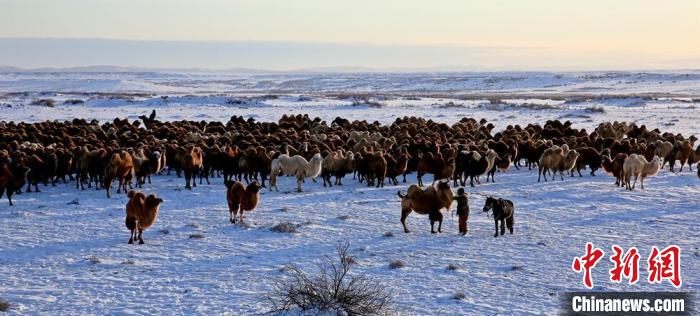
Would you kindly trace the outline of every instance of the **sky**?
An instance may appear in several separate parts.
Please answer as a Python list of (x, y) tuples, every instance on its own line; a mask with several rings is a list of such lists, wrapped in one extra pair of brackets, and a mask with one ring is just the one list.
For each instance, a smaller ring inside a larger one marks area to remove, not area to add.
[(299, 0), (293, 1), (247, 0), (0, 0), (0, 64), (27, 68), (108, 65), (146, 67), (221, 68), (254, 68), (280, 70), (333, 67), (361, 67), (383, 69), (427, 69), (444, 68), (486, 70), (619, 69), (700, 69), (700, 0), (653, 1), (649, 0), (581, 1), (543, 0), (532, 1), (510, 0), (471, 1), (467, 0), (357, 0), (351, 1)]

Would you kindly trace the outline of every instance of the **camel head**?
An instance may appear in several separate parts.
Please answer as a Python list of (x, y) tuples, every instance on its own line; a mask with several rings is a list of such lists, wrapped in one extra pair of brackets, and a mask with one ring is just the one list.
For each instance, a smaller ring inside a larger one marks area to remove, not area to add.
[(310, 162), (313, 163), (320, 163), (324, 160), (323, 159), (320, 153), (316, 153), (311, 159)]
[(151, 207), (156, 207), (161, 206), (159, 205), (163, 203), (163, 201), (161, 198), (157, 198), (155, 195), (151, 194), (147, 196), (145, 202), (146, 206)]
[(257, 181), (253, 181), (247, 186), (246, 191), (247, 191), (254, 194), (259, 192), (261, 187), (258, 183)]

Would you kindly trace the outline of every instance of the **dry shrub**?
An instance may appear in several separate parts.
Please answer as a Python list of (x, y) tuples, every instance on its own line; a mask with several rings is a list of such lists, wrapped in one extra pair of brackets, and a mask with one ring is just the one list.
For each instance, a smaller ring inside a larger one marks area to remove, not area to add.
[(382, 108), (385, 106), (384, 104), (374, 100), (371, 100), (367, 98), (363, 98), (361, 99), (357, 99), (353, 101), (352, 106), (365, 106), (365, 105), (371, 108)]
[(390, 260), (389, 267), (391, 269), (399, 269), (405, 267), (405, 263), (403, 261), (399, 260), (392, 260), (391, 262)]
[(194, 233), (189, 235), (189, 239), (201, 239), (205, 237), (203, 234), (199, 233)]
[(363, 276), (349, 276), (350, 269), (355, 265), (355, 261), (348, 253), (349, 243), (344, 243), (336, 246), (337, 258), (326, 256), (326, 261), (318, 265), (319, 271), (317, 275), (311, 277), (299, 267), (290, 265), (285, 270), (287, 277), (277, 279), (272, 292), (268, 295), (268, 299), (273, 305), (272, 313), (279, 314), (289, 313), (298, 310), (308, 313), (360, 315), (382, 315), (391, 313), (392, 295), (384, 286), (374, 279)]
[(274, 232), (287, 233), (296, 233), (298, 232), (297, 228), (298, 226), (297, 225), (290, 222), (281, 222), (271, 227), (270, 230)]
[(7, 312), (10, 310), (11, 306), (11, 304), (7, 301), (1, 298), (0, 299), (0, 312)]
[(587, 108), (586, 107), (585, 111), (591, 113), (604, 113), (607, 111), (601, 106), (592, 106)]
[(298, 228), (302, 227), (303, 226), (311, 225), (313, 223), (309, 220), (307, 220), (307, 221), (296, 224), (286, 221), (288, 222), (281, 222), (271, 227), (270, 230), (274, 232), (289, 233), (298, 233)]
[(93, 255), (93, 256), (88, 257), (87, 259), (90, 263), (94, 264), (98, 264), (101, 263), (101, 260), (97, 257)]
[(79, 99), (68, 99), (63, 102), (63, 104), (75, 105), (79, 104), (83, 104), (84, 102), (83, 100)]
[(55, 101), (51, 99), (38, 99), (31, 102), (30, 105), (38, 106), (53, 107), (55, 106)]

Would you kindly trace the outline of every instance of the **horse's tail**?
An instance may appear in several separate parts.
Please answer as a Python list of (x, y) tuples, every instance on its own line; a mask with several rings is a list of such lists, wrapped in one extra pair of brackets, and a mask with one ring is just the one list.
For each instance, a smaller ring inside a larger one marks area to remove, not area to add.
[(503, 203), (504, 203), (506, 207), (503, 208), (504, 211), (508, 210), (508, 215), (503, 219), (511, 219), (513, 218), (514, 210), (514, 205), (512, 201), (503, 199)]

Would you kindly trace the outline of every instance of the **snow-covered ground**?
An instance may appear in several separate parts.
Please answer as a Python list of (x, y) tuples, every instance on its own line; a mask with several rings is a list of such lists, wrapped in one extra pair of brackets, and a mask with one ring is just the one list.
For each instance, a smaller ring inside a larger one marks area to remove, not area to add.
[(681, 72), (587, 72), (562, 73), (540, 72), (480, 72), (458, 73), (259, 73), (255, 74), (197, 73), (128, 72), (121, 73), (101, 72), (0, 72), (0, 91), (7, 92), (47, 91), (56, 92), (144, 92), (177, 93), (283, 92), (348, 92), (352, 91), (383, 92), (399, 91), (404, 92), (486, 92), (491, 91), (515, 93), (531, 92), (544, 93), (595, 93), (608, 94), (631, 93), (676, 93), (691, 94), (700, 92), (700, 71), (689, 70)]
[[(603, 173), (538, 184), (536, 171), (510, 169), (496, 174), (497, 182), (466, 189), (470, 196), (469, 235), (457, 236), (456, 220), (447, 215), (442, 234), (430, 235), (428, 217), (411, 213), (408, 222), (411, 234), (402, 233), (397, 192), (416, 180), (410, 175), (409, 183), (370, 189), (346, 177), (343, 187), (324, 188), (320, 183), (305, 182), (305, 192), (295, 193), (292, 178), (280, 179), (280, 192), (262, 191), (262, 201), (256, 210), (245, 215), (248, 226), (229, 224), (223, 181), (219, 177), (190, 191), (184, 190), (184, 179), (173, 176), (157, 176), (142, 191), (159, 194), (165, 201), (156, 224), (145, 233), (146, 245), (127, 245), (128, 232), (124, 226), (124, 194), (107, 199), (104, 191), (77, 191), (72, 183), (41, 188), (43, 193), (26, 193), (15, 197), (16, 206), (9, 207), (4, 199), (0, 201), (0, 297), (15, 304), (14, 314), (258, 314), (270, 309), (266, 296), (284, 264), (296, 264), (311, 272), (342, 241), (350, 241), (350, 251), (358, 263), (353, 272), (376, 278), (395, 294), (395, 306), (404, 315), (508, 314), (557, 313), (562, 292), (584, 290), (580, 275), (570, 270), (573, 257), (583, 255), (585, 243), (590, 241), (610, 254), (612, 243), (641, 250), (641, 281), (633, 286), (615, 285), (608, 280), (609, 255), (593, 270), (594, 290), (662, 291), (675, 289), (667, 282), (651, 285), (646, 282), (645, 261), (653, 244), (662, 247), (677, 243), (682, 249), (682, 291), (697, 291), (700, 287), (700, 237), (697, 232), (700, 184), (695, 172), (670, 173), (667, 169), (644, 182), (646, 190), (626, 191), (613, 186), (614, 179)], [(83, 85), (86, 75), (59, 75), (31, 83), (22, 75), (0, 74), (0, 92), (29, 92), (0, 96), (0, 103), (12, 106), (0, 108), (0, 120), (31, 121), (80, 118), (111, 120), (116, 116), (134, 118), (156, 108), (160, 120), (226, 120), (234, 114), (266, 121), (276, 120), (283, 114), (307, 113), (329, 121), (337, 116), (391, 123), (397, 116), (414, 115), (452, 124), (465, 116), (488, 119), (500, 130), (509, 124), (524, 124), (558, 118), (571, 120), (576, 126), (591, 129), (603, 121), (622, 120), (668, 131), (699, 136), (700, 110), (696, 102), (700, 84), (697, 73), (650, 75), (627, 87), (606, 85), (608, 78), (580, 82), (583, 75), (562, 75), (566, 92), (578, 85), (611, 87), (610, 94), (672, 92), (685, 97), (653, 98), (596, 98), (588, 100), (537, 99), (515, 96), (497, 101), (426, 97), (376, 97), (383, 107), (374, 107), (318, 92), (346, 89), (352, 75), (338, 76), (334, 87), (332, 75), (317, 75), (308, 84), (315, 93), (295, 90), (270, 98), (265, 87), (250, 95), (240, 91), (228, 95), (205, 82), (207, 93), (198, 93), (196, 75), (159, 79), (182, 91), (144, 87), (155, 80), (136, 80), (137, 74), (103, 74), (122, 88), (125, 81), (138, 82), (138, 89), (110, 89), (100, 81), (93, 87)], [(485, 198), (476, 192), (508, 198), (516, 204), (515, 234), (493, 239), (493, 222), (481, 210)], [(389, 75), (383, 84), (373, 75), (352, 85), (393, 92), (392, 82), (401, 81), (401, 87), (420, 87), (410, 75)], [(300, 225), (296, 234), (273, 232), (269, 227), (286, 221)], [(97, 97), (93, 94), (128, 90), (148, 93), (137, 97)], [(31, 101), (42, 98), (57, 100), (54, 107), (30, 105)], [(404, 269), (389, 269), (391, 259), (406, 262)], [(540, 82), (541, 74), (509, 74)], [(83, 104), (63, 104), (64, 99), (83, 99)], [(586, 111), (595, 105), (604, 108), (604, 113)], [(457, 291), (465, 293), (465, 300), (452, 299)], [(493, 90), (508, 93), (511, 88), (500, 85)], [(433, 82), (424, 89), (440, 90)], [(451, 264), (458, 266), (456, 271), (446, 269)], [(264, 86), (259, 79), (251, 86)]]

